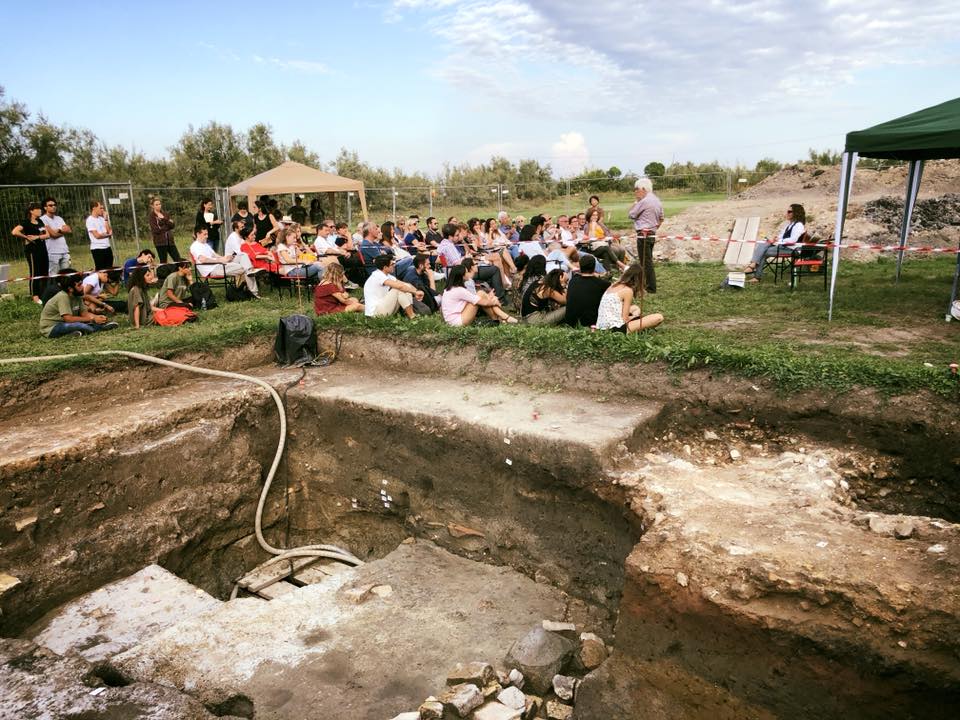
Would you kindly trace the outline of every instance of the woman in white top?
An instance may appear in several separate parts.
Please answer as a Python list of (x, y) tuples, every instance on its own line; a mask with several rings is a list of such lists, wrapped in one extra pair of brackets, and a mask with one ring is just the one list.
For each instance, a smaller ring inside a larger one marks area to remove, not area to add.
[(643, 267), (635, 262), (627, 268), (619, 280), (608, 288), (601, 298), (598, 310), (596, 329), (601, 330), (610, 330), (623, 333), (635, 333), (658, 325), (663, 322), (663, 314), (655, 313), (644, 316), (637, 305), (633, 304), (634, 297), (643, 292), (645, 285)]
[(279, 234), (279, 242), (274, 246), (279, 264), (280, 274), (287, 277), (305, 278), (310, 279), (319, 278), (323, 275), (324, 267), (318, 262), (301, 263), (298, 256), (299, 248), (296, 237), (296, 230), (288, 227)]
[(756, 284), (761, 280), (766, 258), (778, 256), (790, 256), (795, 250), (799, 251), (800, 246), (796, 245), (805, 233), (805, 210), (801, 204), (791, 204), (786, 213), (786, 222), (781, 226), (776, 243), (758, 242), (751, 261), (745, 268), (746, 273), (754, 272), (754, 277), (749, 281)]

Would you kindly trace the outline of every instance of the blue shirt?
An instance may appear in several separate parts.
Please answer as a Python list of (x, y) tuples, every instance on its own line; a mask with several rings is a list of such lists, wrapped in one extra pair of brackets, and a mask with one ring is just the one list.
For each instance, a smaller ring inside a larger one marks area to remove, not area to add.
[(124, 262), (123, 266), (122, 279), (123, 284), (126, 285), (128, 281), (129, 277), (133, 270), (137, 267), (138, 263), (137, 258), (130, 258)]
[(386, 252), (386, 248), (380, 243), (367, 239), (363, 239), (360, 244), (359, 249), (365, 266), (372, 267), (374, 258)]

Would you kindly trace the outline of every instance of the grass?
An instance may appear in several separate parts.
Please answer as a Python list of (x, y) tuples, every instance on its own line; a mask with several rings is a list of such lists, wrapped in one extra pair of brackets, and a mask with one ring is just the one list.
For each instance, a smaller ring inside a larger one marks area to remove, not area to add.
[[(947, 397), (960, 397), (960, 385), (948, 375), (947, 364), (960, 361), (960, 324), (942, 321), (954, 266), (951, 258), (915, 259), (908, 263), (899, 286), (892, 282), (894, 263), (882, 257), (875, 263), (842, 265), (833, 323), (826, 323), (826, 295), (818, 278), (804, 278), (796, 292), (768, 281), (741, 291), (717, 289), (725, 271), (719, 263), (658, 265), (659, 293), (645, 299), (644, 312), (663, 312), (667, 322), (657, 331), (632, 337), (581, 330), (519, 326), (453, 328), (432, 317), (409, 322), (398, 318), (373, 320), (354, 315), (328, 316), (317, 321), (321, 328), (338, 328), (347, 334), (397, 337), (427, 346), (478, 353), (481, 359), (496, 351), (508, 351), (521, 358), (556, 358), (571, 362), (662, 362), (674, 370), (705, 367), (745, 377), (770, 380), (779, 386), (798, 389), (818, 387), (840, 392), (860, 385), (894, 395), (925, 389)], [(48, 340), (37, 334), (38, 307), (21, 298), (0, 303), (0, 357), (34, 356), (91, 349), (126, 349), (169, 357), (184, 352), (219, 352), (259, 337), (273, 337), (279, 316), (302, 311), (312, 315), (309, 303), (269, 295), (259, 303), (226, 303), (202, 316), (198, 323), (177, 328), (150, 327), (136, 332), (124, 323), (119, 330), (76, 339)], [(0, 376), (30, 378), (75, 364), (74, 360), (27, 365), (0, 366)], [(87, 357), (80, 362), (101, 367), (113, 361)]]

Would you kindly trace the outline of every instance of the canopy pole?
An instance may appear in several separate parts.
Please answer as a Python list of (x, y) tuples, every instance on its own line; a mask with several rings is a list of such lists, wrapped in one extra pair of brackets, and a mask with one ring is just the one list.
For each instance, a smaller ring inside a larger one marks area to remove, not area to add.
[(832, 321), (832, 316), (842, 237), (844, 222), (858, 154), (854, 152), (844, 152), (842, 156), (840, 179), (838, 194), (838, 204), (834, 235), (834, 256), (832, 266), (828, 311), (828, 321)]
[(953, 319), (952, 312), (953, 303), (958, 299), (957, 295), (958, 291), (958, 285), (960, 285), (960, 244), (958, 244), (957, 257), (957, 261), (953, 281), (950, 300), (949, 300), (945, 317), (945, 320), (949, 321)]
[(359, 196), (360, 202), (363, 218), (365, 222), (369, 221), (365, 195), (365, 185), (361, 182), (359, 190)]
[(924, 166), (924, 160), (911, 160), (907, 175), (904, 213), (901, 227), (895, 281), (899, 282), (905, 250), (910, 233), (913, 212), (918, 194)]

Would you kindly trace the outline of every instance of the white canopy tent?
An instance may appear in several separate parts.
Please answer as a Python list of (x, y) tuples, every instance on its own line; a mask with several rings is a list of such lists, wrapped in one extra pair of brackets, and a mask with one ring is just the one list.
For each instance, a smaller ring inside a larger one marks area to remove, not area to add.
[(311, 193), (328, 193), (331, 203), (331, 210), (335, 207), (334, 194), (340, 192), (357, 192), (359, 197), (363, 219), (368, 220), (364, 182), (321, 171), (293, 161), (286, 161), (279, 166), (242, 181), (229, 188), (230, 197), (245, 196), (249, 197), (249, 206), (252, 212), (256, 198), (265, 195), (274, 195), (284, 193), (302, 194)]
[[(848, 133), (842, 160), (834, 238), (835, 244), (829, 296), (828, 320), (832, 320), (843, 228), (856, 165), (859, 156), (905, 160), (909, 161), (906, 187), (904, 213), (900, 232), (896, 276), (899, 282), (906, 243), (909, 237), (913, 212), (919, 190), (925, 159), (960, 158), (960, 97), (861, 131)], [(950, 320), (950, 307), (956, 297), (960, 275), (960, 252), (958, 252), (951, 295), (946, 316)]]

